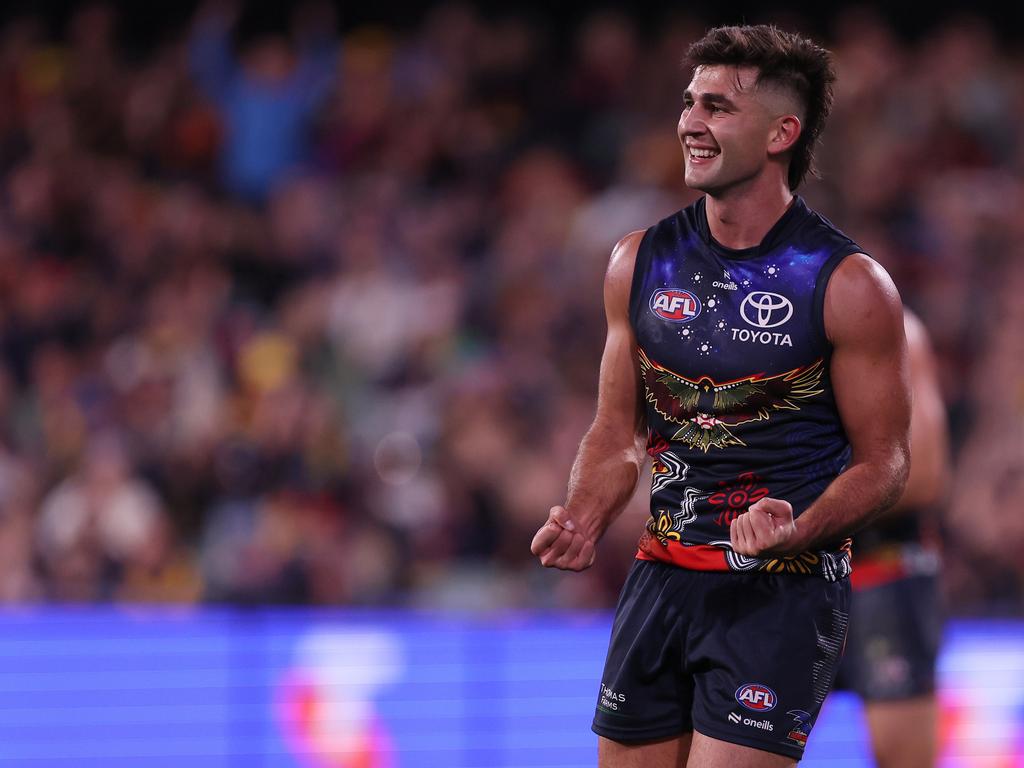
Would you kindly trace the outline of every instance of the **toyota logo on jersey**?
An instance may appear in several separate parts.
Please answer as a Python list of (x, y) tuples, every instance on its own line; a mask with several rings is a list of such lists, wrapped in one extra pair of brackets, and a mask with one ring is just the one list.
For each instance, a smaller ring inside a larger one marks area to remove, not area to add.
[(790, 300), (780, 294), (763, 291), (753, 291), (745, 297), (740, 308), (740, 313), (745, 323), (758, 328), (774, 328), (787, 322), (793, 314), (793, 306)]
[(660, 318), (670, 322), (682, 323), (691, 321), (701, 313), (701, 304), (697, 296), (688, 291), (679, 289), (663, 289), (652, 295), (650, 305), (652, 312)]
[(773, 690), (761, 684), (745, 684), (736, 691), (735, 698), (742, 706), (753, 711), (764, 712), (774, 709), (777, 702), (777, 697)]

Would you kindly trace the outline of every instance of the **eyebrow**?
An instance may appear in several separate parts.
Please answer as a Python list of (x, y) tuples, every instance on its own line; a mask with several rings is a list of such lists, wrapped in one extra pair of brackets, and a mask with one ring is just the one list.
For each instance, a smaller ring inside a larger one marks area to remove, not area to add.
[[(723, 94), (709, 92), (700, 95), (699, 100), (705, 103), (713, 103), (720, 104), (730, 109), (736, 109), (737, 105)], [(684, 92), (684, 99), (689, 99), (695, 101), (693, 94), (689, 89)]]

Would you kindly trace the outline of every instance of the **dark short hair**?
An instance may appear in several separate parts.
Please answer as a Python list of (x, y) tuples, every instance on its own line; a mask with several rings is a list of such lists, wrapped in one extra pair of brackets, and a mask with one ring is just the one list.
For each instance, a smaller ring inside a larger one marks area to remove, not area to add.
[(686, 64), (692, 71), (701, 66), (716, 65), (749, 66), (758, 68), (757, 86), (767, 84), (787, 89), (799, 98), (805, 110), (801, 134), (794, 148), (788, 174), (788, 184), (794, 191), (809, 173), (818, 176), (814, 163), (814, 151), (833, 103), (833, 85), (836, 80), (832, 56), (829, 51), (809, 39), (779, 29), (773, 25), (748, 25), (744, 26), (723, 26), (711, 29), (704, 37), (691, 45), (686, 54)]

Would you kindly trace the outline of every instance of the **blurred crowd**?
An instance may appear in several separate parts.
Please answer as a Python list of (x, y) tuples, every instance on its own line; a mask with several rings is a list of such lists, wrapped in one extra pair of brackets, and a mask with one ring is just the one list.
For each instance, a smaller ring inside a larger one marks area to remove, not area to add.
[[(551, 505), (562, 501), (574, 452), (593, 415), (603, 333), (602, 278), (612, 244), (696, 199), (683, 186), (675, 126), (687, 78), (680, 57), (706, 25), (681, 14), (651, 31), (614, 12), (594, 13), (560, 38), (526, 15), (483, 16), (461, 3), (440, 4), (409, 30), (367, 25), (343, 30), (330, 5), (306, 3), (279, 31), (241, 35), (237, 7), (204, 5), (185, 28), (144, 53), (125, 50), (113, 6), (83, 6), (57, 35), (30, 17), (9, 20), (0, 35), (0, 601), (277, 603), (470, 608), (537, 607), (605, 608), (613, 603), (647, 513), (642, 491), (606, 537), (593, 570), (571, 578), (539, 568), (529, 553), (529, 540)], [(822, 175), (799, 192), (886, 265), (933, 335), (953, 429), (956, 465), (942, 519), (947, 597), (953, 613), (1020, 613), (1024, 594), (1024, 262), (1024, 63), (983, 20), (966, 17), (906, 42), (869, 10), (839, 12), (825, 42), (838, 56), (837, 104), (818, 157)]]

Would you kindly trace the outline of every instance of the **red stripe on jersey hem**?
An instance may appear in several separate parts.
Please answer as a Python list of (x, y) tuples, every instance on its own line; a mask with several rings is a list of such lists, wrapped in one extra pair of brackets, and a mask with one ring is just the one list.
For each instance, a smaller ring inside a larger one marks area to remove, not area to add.
[(708, 571), (730, 571), (726, 558), (725, 551), (720, 547), (702, 544), (684, 545), (671, 543), (666, 546), (656, 545), (649, 550), (639, 548), (635, 557), (642, 560), (666, 562), (686, 569)]

